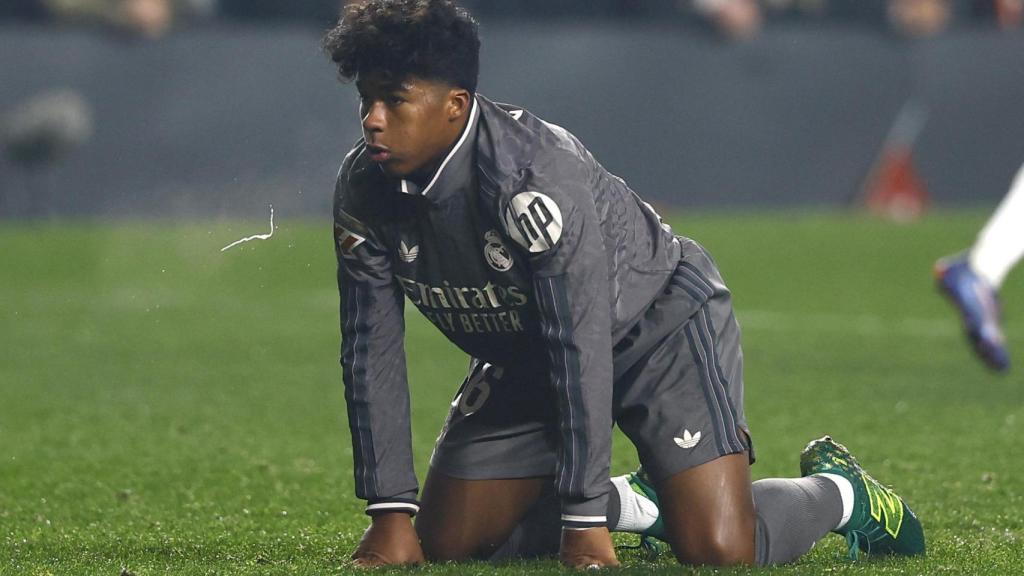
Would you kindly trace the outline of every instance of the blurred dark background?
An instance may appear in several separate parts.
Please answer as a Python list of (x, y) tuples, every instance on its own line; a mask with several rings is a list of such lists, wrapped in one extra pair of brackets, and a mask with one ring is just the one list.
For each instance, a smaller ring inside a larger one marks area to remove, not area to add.
[[(492, 99), (519, 104), (577, 134), (604, 164), (657, 204), (678, 207), (858, 207), (877, 190), (879, 173), (893, 169), (897, 186), (909, 177), (922, 206), (993, 205), (1024, 158), (1024, 0), (464, 0), (480, 22), (484, 48), (480, 91)], [(0, 218), (264, 215), (269, 203), (282, 215), (328, 215), (334, 177), (342, 157), (359, 134), (354, 88), (338, 84), (332, 64), (318, 51), (319, 39), (343, 8), (337, 0), (3, 0), (0, 17)]]

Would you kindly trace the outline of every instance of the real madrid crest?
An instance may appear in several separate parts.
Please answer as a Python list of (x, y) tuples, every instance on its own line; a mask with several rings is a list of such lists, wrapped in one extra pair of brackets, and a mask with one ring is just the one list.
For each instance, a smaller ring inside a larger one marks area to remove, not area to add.
[(513, 266), (513, 262), (511, 253), (503, 243), (500, 236), (496, 230), (490, 230), (484, 234), (485, 243), (484, 253), (487, 263), (495, 270), (504, 272), (509, 270)]

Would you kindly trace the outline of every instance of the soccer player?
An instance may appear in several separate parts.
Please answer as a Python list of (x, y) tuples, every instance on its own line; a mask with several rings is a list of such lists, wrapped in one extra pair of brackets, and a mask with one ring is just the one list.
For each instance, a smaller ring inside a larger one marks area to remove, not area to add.
[[(567, 566), (586, 567), (618, 565), (608, 529), (646, 532), (667, 541), (680, 562), (699, 564), (773, 564), (796, 559), (832, 529), (847, 536), (852, 550), (913, 554), (925, 549), (920, 523), (901, 498), (868, 476), (844, 448), (827, 437), (808, 444), (801, 458), (802, 478), (751, 481), (752, 444), (744, 413), (741, 338), (727, 289), (711, 257), (698, 243), (677, 235), (621, 179), (607, 172), (572, 134), (515, 106), (497, 104), (477, 93), (479, 45), (476, 22), (450, 0), (372, 0), (353, 4), (323, 42), (343, 79), (356, 79), (363, 136), (345, 158), (337, 181), (333, 214), (342, 322), (342, 363), (353, 451), (356, 495), (366, 501), (371, 523), (353, 556), (360, 565), (415, 563), (424, 560), (528, 557), (557, 552)], [(472, 360), (435, 447), (421, 500), (412, 462), (403, 315), (406, 298)], [(636, 446), (646, 476), (609, 479), (612, 425), (617, 424)], [(624, 111), (653, 114), (640, 89)]]
[(976, 242), (965, 255), (956, 255), (940, 259), (934, 266), (938, 287), (960, 311), (965, 332), (980, 359), (991, 368), (998, 371), (1009, 370), (1010, 361), (1001, 324), (1001, 309), (998, 293), (1006, 276), (1024, 255), (1024, 236), (1019, 225), (1024, 221), (1024, 165), (1018, 172), (1010, 189), (979, 235)]

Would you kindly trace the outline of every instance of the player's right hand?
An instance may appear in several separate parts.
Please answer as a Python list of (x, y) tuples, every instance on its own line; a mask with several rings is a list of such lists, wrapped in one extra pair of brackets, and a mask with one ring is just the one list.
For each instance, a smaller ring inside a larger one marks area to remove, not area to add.
[(560, 548), (560, 559), (563, 564), (576, 569), (599, 569), (605, 567), (612, 567), (620, 565), (615, 553), (610, 534), (607, 528), (594, 528), (583, 530), (567, 530), (563, 529)]
[(364, 533), (358, 546), (351, 556), (355, 566), (367, 568), (386, 565), (419, 564), (424, 562), (424, 557), (418, 536), (413, 526), (410, 515), (402, 512), (380, 514), (374, 516), (371, 524)]

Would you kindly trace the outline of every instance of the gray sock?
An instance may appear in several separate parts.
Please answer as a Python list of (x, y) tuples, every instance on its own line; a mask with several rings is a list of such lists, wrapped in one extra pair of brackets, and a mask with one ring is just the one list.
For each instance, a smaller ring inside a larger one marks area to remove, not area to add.
[(764, 479), (753, 483), (753, 493), (756, 511), (756, 562), (761, 566), (791, 562), (809, 551), (815, 543), (835, 528), (842, 516), (843, 506), (840, 492), (835, 483), (825, 478), (810, 476), (796, 479)]

